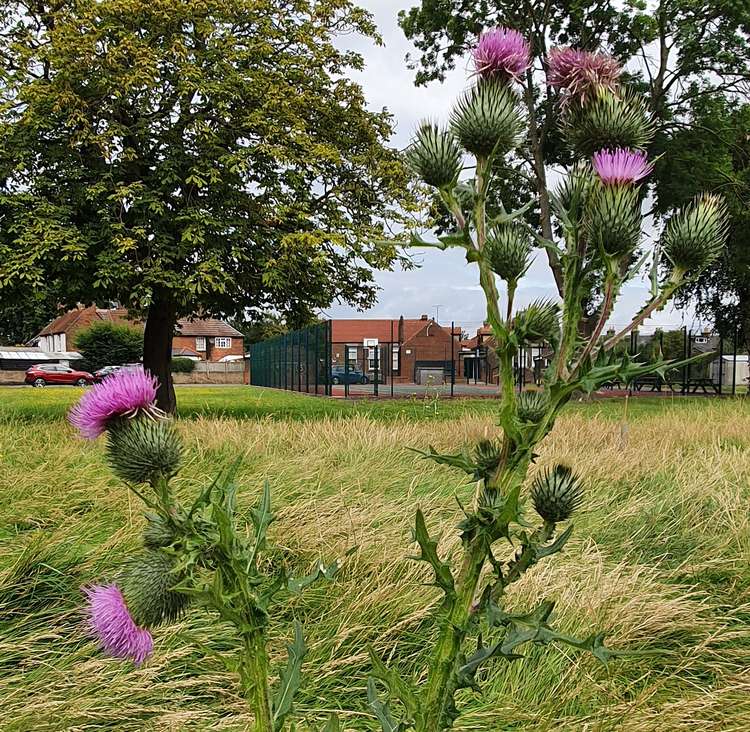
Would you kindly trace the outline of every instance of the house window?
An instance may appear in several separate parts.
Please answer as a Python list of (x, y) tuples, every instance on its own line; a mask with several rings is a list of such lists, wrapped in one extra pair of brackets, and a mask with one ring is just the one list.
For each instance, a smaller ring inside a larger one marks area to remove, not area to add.
[(231, 348), (231, 337), (216, 337), (214, 343), (215, 347), (218, 349), (227, 349)]
[(400, 371), (400, 346), (397, 344), (392, 344), (392, 372), (397, 375)]
[(708, 342), (708, 338), (701, 336), (697, 336), (699, 337), (695, 337), (695, 343), (698, 344), (707, 344)]
[(351, 365), (356, 365), (358, 361), (358, 346), (347, 346), (347, 352), (348, 356), (347, 357)]
[(206, 338), (203, 336), (198, 336), (195, 340), (196, 351), (201, 352), (206, 352)]

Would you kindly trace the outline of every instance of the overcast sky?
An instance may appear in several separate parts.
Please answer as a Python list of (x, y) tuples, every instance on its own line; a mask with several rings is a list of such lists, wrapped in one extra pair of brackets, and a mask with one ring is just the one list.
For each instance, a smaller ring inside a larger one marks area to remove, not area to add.
[[(391, 143), (400, 148), (405, 147), (419, 121), (424, 118), (446, 120), (453, 101), (465, 87), (469, 68), (468, 61), (459, 63), (443, 84), (435, 82), (426, 87), (415, 87), (413, 83), (414, 72), (406, 68), (404, 57), (413, 48), (397, 24), (397, 12), (414, 4), (411, 0), (360, 0), (359, 4), (372, 12), (385, 44), (379, 47), (362, 39), (351, 37), (345, 39), (346, 46), (360, 51), (366, 60), (366, 70), (354, 75), (364, 89), (369, 105), (376, 110), (385, 107), (395, 116), (396, 129)], [(420, 249), (410, 251), (420, 266), (412, 271), (376, 272), (376, 279), (381, 289), (375, 307), (364, 313), (342, 305), (335, 305), (325, 311), (327, 317), (362, 318), (418, 317), (423, 313), (435, 317), (439, 307), (439, 321), (443, 323), (454, 321), (472, 333), (484, 320), (485, 307), (483, 294), (477, 283), (476, 265), (467, 265), (461, 250), (445, 251)], [(536, 260), (519, 286), (517, 301), (520, 306), (536, 298), (557, 296), (544, 252), (536, 250)], [(626, 324), (649, 295), (643, 284), (626, 287), (610, 321), (611, 325)], [(685, 325), (698, 326), (691, 312), (678, 311), (669, 306), (645, 324), (676, 328)]]

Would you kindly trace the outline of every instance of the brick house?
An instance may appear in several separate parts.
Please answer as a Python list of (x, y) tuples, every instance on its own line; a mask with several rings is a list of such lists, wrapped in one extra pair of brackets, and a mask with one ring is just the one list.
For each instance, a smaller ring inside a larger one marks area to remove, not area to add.
[[(239, 360), (244, 357), (244, 339), (242, 333), (225, 322), (217, 319), (182, 319), (178, 321), (173, 341), (172, 357), (185, 357), (204, 361), (217, 362)], [(106, 322), (124, 324), (137, 328), (143, 328), (143, 321), (130, 318), (126, 308), (98, 308), (95, 304), (87, 307), (80, 306), (61, 315), (45, 327), (34, 339), (42, 351), (47, 352), (72, 351), (75, 347), (75, 337), (77, 333), (97, 323)]]
[(428, 379), (441, 383), (449, 379), (452, 366), (457, 368), (460, 336), (460, 329), (456, 328), (452, 336), (449, 327), (442, 326), (425, 314), (417, 319), (400, 318), (396, 319), (335, 319), (331, 321), (332, 362), (334, 366), (343, 367), (348, 354), (350, 370), (362, 370), (370, 379), (374, 378), (376, 367), (380, 381), (393, 378), (393, 383), (427, 383)]

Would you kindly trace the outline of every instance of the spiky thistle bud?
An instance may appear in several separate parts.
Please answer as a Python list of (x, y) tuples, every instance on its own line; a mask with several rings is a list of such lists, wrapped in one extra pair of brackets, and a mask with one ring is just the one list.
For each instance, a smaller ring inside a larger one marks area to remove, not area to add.
[(514, 327), (521, 340), (528, 342), (535, 341), (547, 341), (556, 342), (559, 337), (560, 326), (559, 319), (559, 307), (554, 301), (541, 299), (533, 302), (514, 316)]
[(588, 161), (578, 161), (570, 170), (566, 176), (552, 193), (551, 199), (553, 207), (557, 215), (563, 220), (567, 219), (574, 226), (578, 226), (582, 222), (593, 180), (591, 167)]
[(549, 397), (544, 391), (524, 391), (518, 395), (517, 406), (517, 414), (520, 421), (527, 423), (536, 423), (540, 421), (549, 407)]
[(147, 522), (143, 532), (143, 542), (146, 547), (152, 549), (156, 549), (167, 546), (173, 543), (177, 537), (168, 522), (159, 514), (147, 513), (146, 516)]
[(484, 253), (492, 270), (504, 280), (508, 282), (515, 283), (524, 275), (530, 265), (531, 243), (527, 234), (521, 227), (515, 224), (507, 224), (493, 227), (489, 233), (485, 245)]
[(408, 164), (427, 184), (439, 188), (451, 185), (456, 181), (460, 172), (462, 155), (461, 150), (455, 138), (450, 131), (442, 130), (432, 123), (426, 122), (421, 124), (406, 154)]
[(474, 450), (474, 459), (477, 469), (477, 474), (483, 477), (487, 477), (496, 471), (501, 461), (501, 449), (497, 442), (490, 440), (482, 440), (476, 446)]
[(494, 152), (504, 154), (516, 147), (522, 127), (522, 120), (519, 108), (519, 97), (509, 85), (498, 79), (493, 78), (482, 80), (463, 94), (452, 111), (451, 120), (452, 129), (462, 145), (467, 151), (479, 157), (485, 158)]
[(720, 197), (712, 194), (703, 194), (698, 196), (684, 209), (671, 218), (662, 236), (662, 249), (671, 262), (678, 276), (688, 273), (694, 274), (702, 270), (719, 257), (725, 244), (728, 233), (728, 217), (725, 204)]
[(157, 420), (142, 418), (124, 422), (109, 431), (107, 437), (107, 452), (109, 464), (116, 475), (126, 482), (133, 483), (141, 483), (148, 482), (159, 476), (169, 478), (178, 471), (182, 457), (182, 442), (170, 422), (161, 419)]
[(654, 124), (650, 117), (644, 100), (629, 94), (617, 95), (605, 90), (599, 92), (594, 99), (581, 106), (575, 104), (568, 107), (563, 117), (563, 132), (571, 147), (583, 157), (589, 157), (598, 151), (604, 149), (627, 148), (635, 150), (645, 150), (654, 135)]
[(607, 255), (619, 258), (629, 255), (634, 251), (640, 238), (641, 226), (640, 197), (638, 187), (610, 186), (597, 181), (592, 187), (584, 219), (584, 223), (590, 241)]
[(189, 603), (190, 597), (183, 593), (175, 592), (172, 588), (180, 582), (181, 578), (175, 571), (176, 559), (162, 551), (146, 550), (133, 557), (127, 564), (118, 585), (121, 589), (129, 610), (136, 624), (146, 628), (177, 619), (183, 612)]
[(578, 478), (568, 466), (558, 464), (551, 469), (537, 475), (533, 482), (531, 489), (531, 496), (536, 511), (545, 521), (554, 523), (568, 519), (581, 504), (583, 499), (583, 489)]

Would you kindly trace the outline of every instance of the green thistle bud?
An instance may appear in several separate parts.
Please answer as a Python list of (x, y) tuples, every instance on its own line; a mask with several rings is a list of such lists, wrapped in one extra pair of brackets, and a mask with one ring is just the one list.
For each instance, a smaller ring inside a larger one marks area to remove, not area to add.
[(554, 342), (558, 341), (560, 328), (559, 317), (559, 305), (549, 300), (537, 300), (516, 314), (514, 320), (514, 328), (518, 333), (521, 339), (528, 342), (541, 340)]
[(531, 489), (531, 495), (535, 509), (544, 520), (554, 523), (568, 519), (581, 504), (583, 499), (583, 490), (579, 480), (569, 467), (557, 464), (554, 468), (536, 476)]
[(484, 251), (485, 256), (492, 270), (505, 281), (515, 283), (524, 275), (530, 265), (531, 244), (525, 232), (520, 226), (513, 224), (507, 224), (492, 228), (487, 238)]
[(182, 445), (179, 437), (170, 423), (165, 420), (144, 419), (127, 420), (108, 432), (107, 440), (108, 462), (114, 473), (124, 481), (132, 483), (148, 482), (158, 476), (169, 478), (178, 471), (182, 457)]
[(645, 150), (654, 136), (654, 124), (648, 113), (645, 101), (641, 98), (628, 94), (618, 96), (607, 90), (602, 90), (595, 99), (582, 105), (569, 105), (563, 120), (563, 133), (571, 147), (583, 157), (589, 157), (599, 150), (606, 149), (626, 148), (633, 150)]
[(689, 273), (694, 274), (705, 268), (719, 257), (725, 244), (728, 233), (728, 217), (725, 204), (720, 197), (710, 194), (703, 194), (695, 198), (691, 204), (671, 218), (662, 236), (662, 249), (671, 261), (676, 271), (682, 274)]
[(151, 549), (156, 549), (167, 546), (173, 543), (176, 537), (172, 528), (166, 520), (161, 516), (157, 514), (150, 513), (146, 514), (147, 522), (143, 532), (143, 541), (145, 546)]
[(594, 175), (590, 163), (580, 160), (569, 172), (567, 176), (552, 193), (551, 198), (552, 205), (557, 215), (563, 220), (568, 219), (574, 227), (579, 225), (583, 218), (594, 179)]
[(462, 155), (461, 150), (454, 136), (448, 130), (441, 130), (433, 123), (423, 123), (420, 127), (406, 154), (408, 164), (427, 184), (439, 188), (454, 184), (460, 172)]
[(638, 245), (641, 232), (641, 217), (639, 188), (632, 186), (607, 186), (597, 181), (592, 186), (584, 221), (589, 240), (608, 255), (619, 257), (631, 254)]
[(519, 109), (519, 98), (510, 86), (497, 79), (481, 80), (461, 97), (454, 108), (451, 117), (451, 124), (454, 132), (465, 149), (476, 156), (486, 158), (492, 153), (504, 154), (516, 147), (523, 125)]
[(500, 463), (501, 457), (501, 450), (497, 442), (490, 440), (482, 440), (476, 446), (474, 450), (474, 459), (477, 469), (477, 474), (483, 477), (487, 477), (496, 471)]
[(540, 421), (546, 412), (549, 406), (549, 399), (546, 393), (542, 391), (525, 391), (518, 395), (517, 408), (518, 417), (521, 422), (532, 423), (536, 423)]
[(130, 612), (137, 625), (148, 628), (177, 619), (184, 611), (190, 600), (189, 596), (172, 590), (182, 579), (174, 571), (176, 559), (162, 551), (145, 550), (128, 562), (119, 584)]

